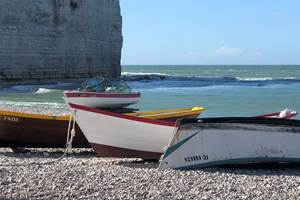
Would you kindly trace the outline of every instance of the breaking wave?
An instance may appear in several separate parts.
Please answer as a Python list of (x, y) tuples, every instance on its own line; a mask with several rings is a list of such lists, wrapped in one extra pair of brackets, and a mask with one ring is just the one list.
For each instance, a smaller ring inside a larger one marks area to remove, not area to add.
[(48, 93), (52, 91), (53, 91), (53, 90), (45, 88), (38, 88), (37, 91), (34, 92), (37, 94), (41, 94)]
[(123, 72), (122, 75), (122, 79), (126, 81), (161, 81), (165, 80), (180, 81), (226, 81), (247, 82), (259, 82), (270, 81), (277, 82), (275, 81), (283, 82), (281, 81), (296, 82), (300, 82), (300, 80), (293, 77), (278, 77), (274, 78), (270, 77), (255, 77), (243, 78), (239, 77), (221, 76), (210, 77), (206, 76), (191, 76), (171, 75), (159, 73), (139, 73)]
[(79, 85), (76, 83), (55, 83), (57, 84), (53, 84), (35, 85), (18, 85), (14, 86), (0, 87), (0, 93), (28, 93), (43, 94), (53, 92), (60, 90), (68, 90), (78, 88)]
[(289, 77), (275, 78), (270, 77), (254, 78), (242, 78), (238, 77), (235, 79), (242, 81), (269, 81), (284, 80), (293, 80), (300, 81), (298, 80), (297, 79), (293, 77)]

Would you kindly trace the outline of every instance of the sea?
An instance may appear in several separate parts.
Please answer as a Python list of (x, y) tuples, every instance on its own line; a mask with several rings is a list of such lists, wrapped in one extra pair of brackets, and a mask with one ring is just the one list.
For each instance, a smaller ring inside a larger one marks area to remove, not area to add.
[[(142, 95), (139, 103), (130, 107), (146, 111), (163, 109), (167, 109), (202, 106), (207, 110), (200, 116), (204, 117), (233, 116), (251, 116), (280, 111), (286, 109), (294, 110), (300, 112), (300, 65), (192, 65), (124, 65), (122, 68), (122, 77), (134, 91), (139, 91)], [(77, 89), (80, 85), (71, 83), (56, 83), (58, 84), (38, 85), (20, 85), (0, 88), (0, 104), (10, 106), (24, 106), (31, 107), (49, 108), (66, 112), (67, 108), (62, 98), (64, 90)]]

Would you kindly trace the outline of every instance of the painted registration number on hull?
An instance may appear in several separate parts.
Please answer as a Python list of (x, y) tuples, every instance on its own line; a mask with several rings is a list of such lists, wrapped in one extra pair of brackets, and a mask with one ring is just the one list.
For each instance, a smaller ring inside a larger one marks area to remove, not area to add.
[(20, 121), (21, 120), (17, 117), (5, 116), (0, 115), (0, 119), (1, 121), (5, 121), (16, 122), (16, 123)]
[(201, 155), (189, 156), (184, 158), (185, 162), (193, 162), (203, 160), (208, 160), (209, 158), (208, 154), (203, 154)]

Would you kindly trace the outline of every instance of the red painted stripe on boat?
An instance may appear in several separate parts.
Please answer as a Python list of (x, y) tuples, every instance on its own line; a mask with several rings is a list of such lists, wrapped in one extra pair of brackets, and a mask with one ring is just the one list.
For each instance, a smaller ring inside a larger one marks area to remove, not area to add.
[(127, 158), (133, 158), (152, 159), (159, 159), (162, 154), (163, 153), (157, 152), (153, 152), (137, 150), (125, 148), (117, 147), (106, 145), (101, 144), (91, 143), (91, 145), (95, 151), (98, 157), (108, 157)]
[(120, 93), (105, 93), (87, 92), (66, 92), (64, 93), (66, 97), (93, 97), (110, 98), (137, 98), (141, 96), (141, 94), (139, 93), (126, 93), (128, 94)]
[[(279, 118), (279, 116), (280, 112), (278, 112), (276, 113), (267, 114), (263, 115), (256, 116), (254, 117), (261, 118), (271, 118), (269, 117)], [(283, 117), (281, 118), (283, 119), (288, 119), (293, 118), (297, 116), (297, 113), (291, 113)]]
[(159, 120), (155, 120), (138, 117), (126, 115), (121, 114), (104, 110), (100, 109), (93, 108), (75, 104), (69, 103), (71, 104), (69, 104), (71, 108), (81, 110), (92, 112), (115, 117), (129, 120), (136, 121), (153, 124), (165, 126), (175, 127), (176, 126), (176, 122), (165, 121)]
[(261, 115), (256, 116), (254, 117), (261, 118), (272, 116), (277, 116), (281, 113), (280, 112), (276, 112), (274, 113), (267, 114)]

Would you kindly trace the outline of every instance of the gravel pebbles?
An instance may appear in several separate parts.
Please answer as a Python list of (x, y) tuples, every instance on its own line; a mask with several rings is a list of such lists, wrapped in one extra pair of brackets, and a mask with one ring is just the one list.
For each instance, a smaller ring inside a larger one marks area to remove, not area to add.
[[(28, 149), (30, 152), (18, 153), (13, 153), (9, 148), (0, 148), (0, 199), (300, 199), (300, 165), (260, 165), (236, 166), (189, 171), (169, 170), (157, 170), (158, 162), (147, 162), (136, 159), (124, 159), (102, 158), (97, 158), (91, 149), (73, 149), (73, 153), (62, 159), (50, 164), (40, 165), (36, 164), (26, 165), (33, 162), (40, 163), (50, 162), (59, 158), (63, 154), (63, 149)], [(18, 112), (23, 112), (43, 114), (62, 115), (67, 114), (67, 111), (58, 111), (54, 109), (48, 109), (36, 107), (15, 107), (1, 106), (0, 109), (11, 110)], [(9, 166), (11, 165), (22, 165), (20, 166)]]
[(38, 114), (47, 115), (60, 116), (69, 115), (69, 112), (67, 106), (64, 108), (58, 109), (54, 107), (45, 107), (37, 105), (33, 106), (28, 106), (22, 105), (24, 106), (5, 105), (0, 105), (0, 110), (2, 110), (14, 112), (18, 112), (32, 114)]
[(0, 151), (0, 199), (300, 199), (300, 165), (295, 165), (255, 166), (247, 166), (214, 168), (190, 171), (168, 170), (157, 170), (158, 162), (147, 162), (135, 159), (124, 159), (102, 158), (97, 158), (91, 149), (75, 149), (67, 157), (52, 164), (46, 165), (10, 166), (1, 166), (12, 164), (24, 164), (34, 162), (48, 162), (57, 159), (62, 153), (62, 149), (28, 149), (32, 151), (25, 153), (13, 153), (10, 149), (2, 148)]

